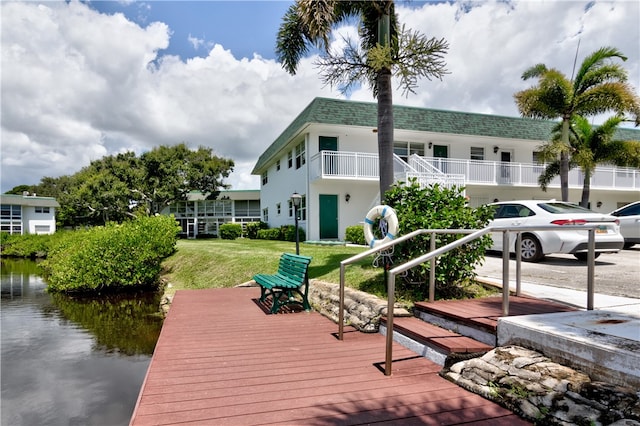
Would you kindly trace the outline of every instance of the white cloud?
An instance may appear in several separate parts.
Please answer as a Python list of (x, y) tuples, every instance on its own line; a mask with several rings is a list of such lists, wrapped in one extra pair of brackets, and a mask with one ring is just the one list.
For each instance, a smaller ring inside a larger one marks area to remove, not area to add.
[(192, 147), (211, 146), (215, 153), (236, 162), (235, 172), (229, 181), (235, 189), (258, 188), (258, 178), (249, 174), (258, 156), (278, 135), (293, 117), (317, 95), (332, 96), (328, 89), (323, 89), (309, 60), (303, 61), (298, 77), (289, 76), (276, 62), (258, 57), (238, 60), (220, 45), (214, 46), (205, 57), (198, 57), (184, 61), (172, 56), (157, 57), (157, 52), (169, 44), (170, 31), (166, 24), (154, 23), (142, 28), (118, 15), (102, 15), (79, 3), (2, 3), (2, 38), (2, 191), (19, 184), (35, 184), (43, 177), (74, 173), (94, 159), (128, 149), (140, 153), (158, 145), (186, 142)]
[[(2, 122), (1, 139), (3, 192), (16, 185), (38, 183), (42, 177), (74, 173), (94, 159), (128, 150), (140, 153), (158, 145), (186, 142), (192, 147), (210, 146), (216, 154), (233, 159), (237, 166), (229, 181), (235, 189), (259, 188), (258, 178), (249, 174), (259, 155), (315, 96), (340, 97), (339, 93), (323, 87), (312, 59), (303, 59), (296, 76), (289, 76), (277, 62), (257, 56), (239, 59), (222, 45), (214, 45), (203, 55), (185, 61), (173, 56), (157, 56), (169, 44), (172, 32), (168, 24), (155, 22), (142, 27), (117, 14), (103, 15), (78, 2), (2, 2)], [(640, 88), (639, 2), (533, 1), (511, 2), (490, 1), (474, 3), (429, 3), (410, 11), (399, 2), (398, 10), (401, 21), (425, 34), (449, 40), (450, 50), (446, 58), (450, 73), (440, 81), (422, 81), (416, 94), (406, 98), (396, 93), (393, 101), (399, 104), (518, 116), (512, 94), (530, 85), (519, 78), (524, 69), (542, 62), (570, 75), (577, 46), (580, 39), (579, 59), (603, 45), (615, 46), (630, 57), (625, 64), (635, 88)], [(351, 94), (353, 99), (373, 101), (367, 86)], [(344, 26), (341, 31), (352, 36), (355, 29)], [(194, 48), (201, 42), (194, 37)], [(332, 46), (340, 48), (339, 39)]]

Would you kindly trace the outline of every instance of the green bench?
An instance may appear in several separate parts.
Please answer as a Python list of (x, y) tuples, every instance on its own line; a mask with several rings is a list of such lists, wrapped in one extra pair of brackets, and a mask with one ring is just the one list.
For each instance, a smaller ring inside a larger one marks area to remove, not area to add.
[[(308, 298), (309, 281), (308, 274), (308, 266), (312, 258), (305, 256), (297, 255), (289, 253), (283, 253), (279, 261), (279, 265), (277, 273), (273, 274), (256, 274), (253, 278), (257, 284), (261, 286), (261, 294), (260, 301), (263, 302), (270, 295), (273, 302), (270, 312), (274, 315), (283, 305), (294, 304), (300, 305), (307, 311), (311, 310)], [(302, 301), (296, 300), (295, 294), (299, 295)]]

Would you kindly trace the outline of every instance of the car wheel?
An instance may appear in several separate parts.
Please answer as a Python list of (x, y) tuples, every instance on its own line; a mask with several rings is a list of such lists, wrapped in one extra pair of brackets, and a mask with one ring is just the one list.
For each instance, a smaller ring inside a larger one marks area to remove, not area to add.
[[(580, 252), (582, 253), (575, 253), (574, 255), (578, 260), (583, 261), (587, 261), (588, 255), (588, 253)], [(594, 258), (596, 258), (597, 259), (600, 255), (601, 253), (596, 252), (595, 254), (594, 252)]]
[(624, 249), (629, 249), (633, 247), (636, 243), (626, 242), (625, 241), (623, 248)]
[(521, 244), (521, 259), (526, 262), (537, 262), (541, 260), (544, 256), (541, 245), (538, 240), (534, 236), (530, 235), (526, 235), (522, 237)]

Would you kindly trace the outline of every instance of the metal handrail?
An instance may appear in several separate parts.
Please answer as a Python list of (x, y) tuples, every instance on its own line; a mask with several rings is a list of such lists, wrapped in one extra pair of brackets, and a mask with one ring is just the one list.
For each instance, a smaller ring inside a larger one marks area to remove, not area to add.
[[(417, 230), (342, 261), (340, 265), (339, 328), (338, 338), (343, 341), (344, 315), (345, 267), (367, 256), (386, 249), (402, 242), (423, 234), (432, 233), (430, 252), (390, 269), (387, 273), (387, 319), (385, 367), (385, 375), (391, 375), (392, 370), (393, 323), (395, 299), (395, 279), (397, 274), (404, 272), (427, 261), (431, 260), (430, 277), (430, 301), (433, 301), (431, 287), (435, 285), (435, 258), (449, 251), (492, 232), (503, 232), (503, 247), (502, 304), (503, 316), (507, 316), (509, 307), (509, 264), (510, 252), (509, 248), (510, 232), (516, 232), (516, 295), (520, 295), (521, 287), (520, 279), (521, 275), (521, 252), (518, 248), (521, 243), (521, 236), (522, 232), (552, 230), (559, 231), (582, 230), (588, 232), (587, 259), (587, 310), (593, 310), (594, 300), (595, 233), (598, 224), (586, 224), (584, 225), (566, 225), (561, 227), (556, 225), (536, 226), (515, 226), (487, 227), (479, 230), (459, 229), (446, 230), (438, 229), (423, 229)], [(470, 233), (468, 235), (435, 250), (435, 233)]]

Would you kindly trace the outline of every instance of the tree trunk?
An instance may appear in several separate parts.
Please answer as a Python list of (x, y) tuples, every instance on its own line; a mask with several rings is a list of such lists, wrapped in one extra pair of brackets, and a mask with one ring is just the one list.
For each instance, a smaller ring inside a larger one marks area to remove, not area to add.
[[(389, 190), (394, 181), (393, 164), (393, 148), (394, 132), (393, 107), (391, 77), (391, 70), (386, 67), (378, 71), (377, 79), (378, 117), (377, 116), (378, 132), (379, 181), (380, 191), (380, 202), (384, 203), (386, 190)], [(389, 11), (385, 10), (378, 20), (378, 43), (387, 47), (390, 43), (390, 18)], [(392, 7), (393, 2), (389, 3)]]
[[(560, 168), (559, 172), (560, 176), (561, 192), (562, 201), (569, 202), (568, 176), (569, 170), (569, 157), (568, 152), (563, 150), (560, 155)], [(562, 140), (565, 147), (569, 148), (569, 117), (564, 117), (562, 125)]]
[(389, 190), (394, 181), (393, 164), (393, 147), (394, 131), (393, 108), (391, 81), (391, 71), (388, 69), (384, 69), (378, 72), (378, 115), (377, 119), (378, 125), (378, 145), (379, 167), (379, 177), (380, 197), (381, 203), (384, 203), (385, 197), (385, 192)]
[(585, 208), (588, 208), (589, 201), (590, 195), (590, 185), (591, 171), (585, 170), (584, 172), (583, 187), (581, 200), (580, 205), (581, 206)]

